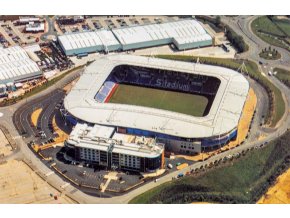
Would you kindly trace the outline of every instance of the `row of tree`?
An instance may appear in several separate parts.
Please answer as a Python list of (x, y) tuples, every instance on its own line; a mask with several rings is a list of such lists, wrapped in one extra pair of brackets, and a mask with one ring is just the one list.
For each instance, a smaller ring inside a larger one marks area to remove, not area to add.
[(278, 176), (285, 172), (290, 166), (290, 144), (288, 143), (290, 139), (290, 133), (289, 131), (278, 139), (274, 141), (275, 145), (269, 157), (265, 160), (265, 164), (264, 168), (258, 176), (257, 183), (256, 181), (255, 186), (251, 186), (252, 190), (246, 194), (242, 192), (228, 192), (226, 189), (222, 192), (216, 191), (214, 187), (204, 185), (200, 184), (191, 185), (189, 179), (193, 179), (192, 177), (188, 177), (181, 180), (174, 181), (174, 184), (166, 187), (162, 190), (156, 193), (147, 203), (181, 203), (202, 202), (234, 203), (256, 203), (267, 191), (270, 187), (274, 185), (276, 181)]
[(244, 52), (248, 50), (248, 46), (245, 42), (242, 36), (239, 35), (230, 28), (229, 26), (222, 23), (221, 18), (220, 16), (217, 16), (214, 18), (206, 16), (196, 16), (196, 18), (205, 22), (205, 21), (213, 25), (218, 29), (225, 30), (225, 33), (228, 39), (237, 50), (240, 53)]
[(238, 51), (240, 53), (244, 52), (248, 50), (248, 46), (245, 42), (242, 36), (239, 35), (235, 32), (227, 25), (225, 27), (225, 33), (228, 39)]

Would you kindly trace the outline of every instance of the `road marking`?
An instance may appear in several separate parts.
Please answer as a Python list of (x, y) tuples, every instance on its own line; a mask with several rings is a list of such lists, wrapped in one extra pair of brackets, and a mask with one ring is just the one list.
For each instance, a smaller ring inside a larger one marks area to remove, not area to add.
[(19, 135), (11, 138), (15, 139), (13, 140), (18, 139), (23, 137), (21, 136), (19, 136)]
[(51, 171), (47, 173), (46, 176), (47, 177), (55, 173), (53, 172), (55, 171)]
[(70, 185), (69, 183), (66, 183), (62, 185), (61, 188), (64, 189)]
[(4, 114), (0, 112), (0, 117), (3, 117)]

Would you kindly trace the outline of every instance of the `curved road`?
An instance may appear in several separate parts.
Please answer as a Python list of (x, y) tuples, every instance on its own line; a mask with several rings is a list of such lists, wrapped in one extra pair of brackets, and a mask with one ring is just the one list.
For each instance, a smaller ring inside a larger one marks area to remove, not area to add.
[[(160, 178), (158, 182), (150, 182), (134, 190), (123, 195), (110, 198), (99, 198), (88, 195), (78, 190), (71, 185), (65, 186), (66, 182), (60, 177), (54, 174), (50, 174), (51, 170), (42, 163), (28, 147), (13, 125), (12, 118), (13, 114), (17, 108), (21, 107), (26, 102), (23, 101), (11, 106), (0, 109), (4, 116), (0, 118), (0, 122), (5, 125), (14, 139), (17, 143), (27, 162), (49, 183), (78, 202), (83, 203), (127, 203), (134, 197), (150, 189), (168, 181), (169, 181), (180, 172), (184, 173), (192, 169), (199, 168), (203, 165), (213, 162), (229, 155), (232, 155), (241, 151), (258, 146), (265, 142), (273, 140), (283, 134), (290, 126), (289, 106), (290, 100), (290, 90), (283, 84), (275, 78), (269, 77), (270, 81), (274, 83), (284, 94), (287, 106), (287, 110), (284, 116), (276, 130), (269, 133), (267, 135), (262, 141), (254, 140), (249, 140), (253, 137), (253, 135), (242, 145), (236, 148), (219, 154), (212, 157), (205, 161), (196, 163), (180, 171), (168, 174)], [(258, 99), (258, 103), (256, 115), (254, 120), (253, 128), (258, 131), (263, 132), (263, 131), (259, 126), (259, 120), (262, 115), (262, 110), (265, 100), (264, 92), (259, 85), (255, 85), (253, 81), (250, 80), (252, 86), (256, 92)], [(251, 47), (247, 54), (242, 54), (242, 56), (246, 56), (256, 61), (260, 58), (256, 56), (259, 50), (259, 46), (255, 42), (254, 36), (251, 37), (241, 33), (245, 25), (241, 24), (242, 28), (237, 32), (244, 37), (247, 41), (251, 41), (250, 47)], [(77, 70), (76, 72), (72, 73), (59, 82), (55, 85), (40, 93), (27, 99), (28, 102), (34, 99), (49, 93), (56, 89), (61, 87), (79, 73)], [(242, 19), (249, 27), (250, 18), (238, 18), (237, 19)], [(283, 59), (282, 64), (283, 67), (288, 66), (289, 62), (284, 64)], [(235, 26), (239, 29), (240, 27), (235, 24), (230, 24), (231, 27)], [(280, 63), (276, 63), (272, 65), (280, 67)], [(223, 21), (225, 20), (223, 16)], [(256, 133), (256, 131), (251, 132)]]
[[(261, 39), (253, 33), (251, 29), (251, 25), (252, 21), (256, 19), (259, 16), (244, 16), (232, 17), (222, 16), (221, 18), (222, 22), (228, 25), (238, 34), (242, 36), (245, 41), (249, 46), (249, 50), (238, 56), (241, 58), (250, 59), (256, 62), (266, 62), (274, 67), (286, 68), (290, 68), (290, 57), (289, 53), (286, 49), (271, 45), (270, 45)], [(259, 54), (263, 48), (270, 46), (276, 49), (281, 55), (282, 56), (280, 60), (266, 60), (262, 58), (259, 57)]]

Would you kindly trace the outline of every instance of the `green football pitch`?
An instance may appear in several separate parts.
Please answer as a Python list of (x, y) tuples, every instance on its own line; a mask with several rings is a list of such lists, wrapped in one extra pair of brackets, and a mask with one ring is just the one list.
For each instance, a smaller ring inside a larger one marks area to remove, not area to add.
[(132, 105), (148, 107), (167, 110), (181, 113), (194, 116), (198, 116), (200, 117), (204, 115), (206, 108), (208, 104), (208, 99), (204, 96), (185, 93), (165, 90), (156, 89), (152, 88), (136, 86), (131, 85), (119, 84), (109, 100), (107, 101), (110, 103), (116, 103)]

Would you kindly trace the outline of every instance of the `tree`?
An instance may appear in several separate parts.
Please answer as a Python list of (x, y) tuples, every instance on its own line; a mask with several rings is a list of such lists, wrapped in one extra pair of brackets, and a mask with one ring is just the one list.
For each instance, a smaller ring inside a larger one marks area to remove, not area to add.
[(221, 23), (221, 17), (220, 16), (216, 16), (215, 21), (216, 26), (219, 26)]

